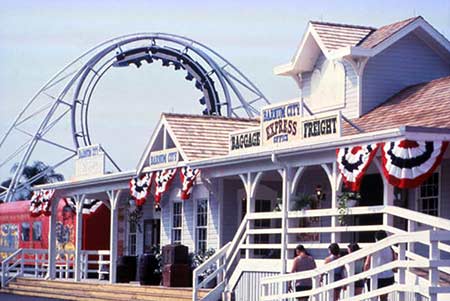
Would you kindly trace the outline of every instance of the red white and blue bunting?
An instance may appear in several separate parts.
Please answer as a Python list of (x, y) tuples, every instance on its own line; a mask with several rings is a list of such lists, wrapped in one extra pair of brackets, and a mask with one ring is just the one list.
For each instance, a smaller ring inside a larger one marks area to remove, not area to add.
[(397, 141), (382, 143), (382, 167), (384, 175), (391, 185), (401, 188), (413, 188), (418, 186), (428, 178), (433, 173), (440, 163), (447, 147), (450, 142), (436, 141), (422, 141), (401, 140)]
[(159, 204), (163, 193), (167, 191), (176, 174), (177, 170), (177, 168), (173, 168), (175, 169), (169, 169), (162, 171), (157, 171), (156, 173), (155, 180), (156, 188), (154, 197), (155, 199), (155, 203)]
[(192, 169), (188, 167), (182, 167), (180, 171), (180, 176), (182, 184), (181, 195), (181, 200), (185, 200), (189, 199), (191, 194), (194, 182), (200, 171), (199, 169)]
[(353, 191), (357, 191), (359, 190), (362, 178), (374, 157), (376, 153), (378, 148), (378, 144), (369, 144), (371, 145), (348, 147), (341, 148), (336, 150), (337, 156), (337, 161), (338, 167), (342, 175), (343, 181), (347, 187)]
[(34, 217), (40, 216), (42, 214), (49, 216), (51, 213), (51, 200), (53, 196), (55, 191), (54, 189), (49, 189), (51, 190), (44, 190), (34, 191), (31, 200), (29, 211), (31, 216)]
[[(101, 200), (95, 199), (84, 199), (81, 211), (82, 211), (82, 214), (88, 215), (92, 213), (96, 212), (97, 209), (103, 204)], [(65, 201), (68, 206), (74, 211), (72, 212), (76, 212), (76, 204), (74, 199), (72, 198), (66, 198)]]
[(136, 206), (141, 206), (144, 204), (147, 197), (150, 192), (152, 177), (153, 177), (153, 173), (146, 173), (138, 177), (136, 177), (130, 180), (129, 184), (130, 192), (131, 197), (136, 201)]

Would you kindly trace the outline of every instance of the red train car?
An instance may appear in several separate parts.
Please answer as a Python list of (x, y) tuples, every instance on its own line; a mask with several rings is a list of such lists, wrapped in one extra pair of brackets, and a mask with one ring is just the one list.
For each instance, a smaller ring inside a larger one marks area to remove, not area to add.
[[(30, 205), (30, 201), (18, 201), (14, 202), (0, 204), (0, 260), (6, 256), (6, 252), (20, 248), (43, 249), (48, 249), (49, 217), (47, 216), (31, 217), (29, 211)], [(109, 250), (109, 237), (110, 213), (108, 208), (102, 203), (95, 211), (88, 214), (83, 214), (83, 225), (82, 250)], [(57, 250), (75, 250), (75, 241), (76, 221), (74, 209), (66, 199), (61, 199), (58, 204), (57, 210), (56, 245)]]

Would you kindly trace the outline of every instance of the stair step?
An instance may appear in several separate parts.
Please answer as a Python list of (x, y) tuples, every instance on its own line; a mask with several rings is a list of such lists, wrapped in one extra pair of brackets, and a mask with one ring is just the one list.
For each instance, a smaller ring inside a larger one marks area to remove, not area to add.
[(170, 301), (175, 299), (182, 300), (191, 300), (192, 296), (181, 296), (174, 294), (144, 294), (120, 292), (111, 291), (95, 290), (85, 290), (81, 291), (75, 290), (69, 290), (69, 291), (65, 288), (59, 288), (44, 286), (36, 287), (38, 286), (28, 286), (17, 284), (11, 283), (9, 288), (15, 290), (19, 290), (36, 291), (42, 293), (48, 293), (56, 295), (62, 295), (69, 294), (72, 296), (86, 297), (87, 298), (101, 300), (130, 300), (128, 299), (147, 301)]
[[(192, 299), (192, 288), (173, 288), (154, 286), (141, 286), (137, 284), (117, 284), (101, 283), (75, 282), (67, 280), (48, 280), (29, 278), (18, 278), (9, 284), (9, 286), (1, 291), (7, 293), (30, 296), (36, 296), (48, 298), (55, 298), (65, 300), (86, 300), (119, 301), (128, 300), (151, 301), (169, 301), (173, 300), (188, 301)], [(205, 296), (210, 290), (200, 290), (199, 295), (201, 297)]]

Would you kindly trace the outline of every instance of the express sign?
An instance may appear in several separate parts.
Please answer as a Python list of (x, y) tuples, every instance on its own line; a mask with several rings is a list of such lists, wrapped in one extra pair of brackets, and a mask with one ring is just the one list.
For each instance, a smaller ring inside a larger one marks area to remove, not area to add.
[(301, 119), (301, 115), (300, 102), (297, 100), (281, 104), (273, 105), (262, 108), (262, 119), (261, 128), (262, 144), (263, 146), (270, 145), (275, 145), (281, 143), (292, 142), (299, 141), (301, 137), (299, 127)]

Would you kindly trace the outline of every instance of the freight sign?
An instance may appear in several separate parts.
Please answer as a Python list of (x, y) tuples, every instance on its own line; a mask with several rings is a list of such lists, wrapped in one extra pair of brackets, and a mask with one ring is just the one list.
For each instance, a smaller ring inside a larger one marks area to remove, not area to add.
[(75, 178), (92, 177), (105, 174), (105, 155), (101, 146), (98, 144), (84, 147), (78, 148), (77, 153), (77, 158), (75, 162)]
[(299, 142), (301, 138), (300, 127), (299, 129), (301, 118), (301, 109), (299, 99), (281, 104), (270, 105), (262, 108), (261, 116), (262, 120), (261, 125), (261, 138), (263, 146), (273, 146), (288, 143)]
[(150, 166), (172, 166), (177, 164), (179, 160), (179, 154), (177, 148), (170, 148), (172, 149), (167, 149), (159, 151), (151, 152), (150, 155)]
[(236, 132), (230, 133), (230, 137), (229, 141), (230, 149), (229, 148), (230, 153), (239, 151), (259, 147), (261, 143), (260, 136), (260, 128), (259, 128), (241, 130)]
[(341, 137), (341, 121), (340, 114), (322, 114), (320, 115), (316, 115), (306, 118), (302, 118), (301, 124), (302, 138), (304, 140), (313, 138), (334, 137)]

